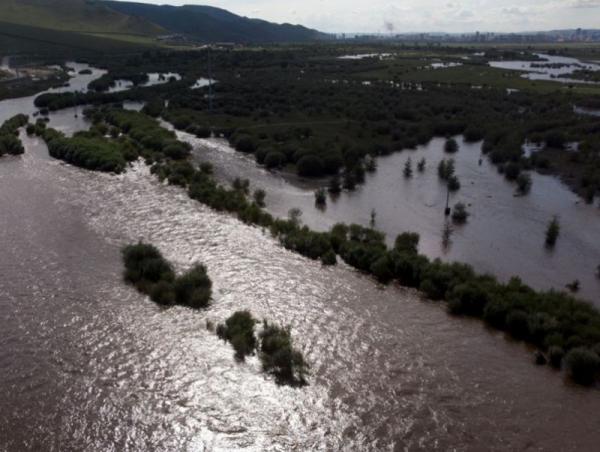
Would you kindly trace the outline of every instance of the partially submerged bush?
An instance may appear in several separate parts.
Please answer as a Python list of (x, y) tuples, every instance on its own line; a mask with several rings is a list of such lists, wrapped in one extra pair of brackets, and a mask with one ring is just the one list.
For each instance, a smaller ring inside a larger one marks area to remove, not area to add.
[(188, 306), (197, 309), (206, 307), (209, 303), (211, 296), (212, 283), (207, 274), (206, 267), (200, 264), (195, 264), (189, 271), (178, 277), (174, 280), (175, 302), (178, 304)]
[(306, 385), (306, 377), (309, 367), (304, 358), (301, 352), (294, 348), (289, 328), (283, 328), (264, 321), (262, 330), (259, 335), (260, 339), (260, 358), (264, 371), (274, 376), (276, 380), (279, 384), (287, 384), (295, 386)]
[(565, 360), (567, 370), (575, 382), (585, 385), (590, 385), (595, 381), (597, 372), (600, 370), (600, 359), (597, 354), (591, 350), (584, 348), (575, 348), (567, 353)]
[(242, 361), (248, 356), (259, 350), (259, 355), (262, 365), (263, 371), (274, 376), (278, 384), (285, 384), (295, 386), (305, 385), (307, 372), (309, 367), (300, 351), (294, 348), (289, 328), (283, 328), (263, 320), (263, 327), (257, 338), (254, 331), (257, 321), (249, 311), (237, 311), (226, 320), (224, 324), (218, 325), (216, 332), (220, 338), (231, 343), (235, 351), (235, 358)]
[(464, 203), (460, 202), (454, 206), (454, 208), (452, 214), (452, 218), (453, 222), (458, 224), (462, 224), (466, 222), (469, 215), (469, 214)]
[(225, 324), (219, 324), (216, 331), (218, 336), (222, 339), (231, 343), (235, 351), (236, 359), (243, 361), (249, 355), (255, 352), (257, 345), (257, 341), (254, 332), (254, 327), (257, 322), (253, 317), (249, 311), (237, 311), (226, 320)]
[(198, 309), (208, 306), (211, 295), (211, 288), (212, 284), (203, 265), (196, 265), (182, 276), (176, 277), (172, 266), (161, 254), (156, 247), (141, 242), (135, 245), (130, 245), (123, 248), (122, 253), (125, 268), (124, 277), (125, 281), (133, 285), (141, 292), (149, 296), (155, 303), (167, 306), (178, 304)]

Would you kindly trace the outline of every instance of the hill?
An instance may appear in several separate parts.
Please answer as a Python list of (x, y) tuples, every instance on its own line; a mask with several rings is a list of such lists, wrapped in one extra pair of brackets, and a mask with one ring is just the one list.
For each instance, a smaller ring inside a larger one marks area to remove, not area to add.
[(214, 42), (223, 41), (240, 43), (299, 42), (314, 40), (327, 37), (322, 33), (299, 25), (283, 24), (276, 24), (261, 20), (242, 17), (220, 8), (205, 6), (186, 5), (177, 7), (166, 5), (154, 5), (132, 2), (110, 1), (101, 2), (111, 9), (132, 17), (141, 18), (158, 25), (172, 33), (182, 34), (199, 41), (206, 42)]
[(1, 22), (65, 31), (92, 33), (115, 33), (137, 35), (155, 36), (165, 32), (162, 28), (140, 17), (133, 17), (110, 8), (100, 2), (89, 0), (0, 0), (0, 18)]

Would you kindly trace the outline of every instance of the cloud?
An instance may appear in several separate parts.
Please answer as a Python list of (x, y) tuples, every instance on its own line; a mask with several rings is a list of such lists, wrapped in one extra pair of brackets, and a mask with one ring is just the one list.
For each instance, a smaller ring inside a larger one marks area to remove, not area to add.
[(572, 0), (570, 3), (572, 8), (599, 8), (600, 6), (600, 0)]

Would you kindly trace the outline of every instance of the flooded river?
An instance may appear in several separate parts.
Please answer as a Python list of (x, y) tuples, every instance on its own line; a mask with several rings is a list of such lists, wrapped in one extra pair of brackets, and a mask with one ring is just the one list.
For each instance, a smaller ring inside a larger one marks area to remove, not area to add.
[[(600, 392), (572, 386), (549, 367), (533, 367), (529, 349), (485, 328), (480, 322), (448, 316), (441, 305), (421, 299), (417, 293), (397, 287), (383, 288), (342, 264), (330, 269), (285, 250), (261, 231), (196, 203), (178, 188), (162, 186), (141, 163), (119, 176), (84, 171), (49, 158), (41, 140), (24, 136), (25, 155), (0, 159), (0, 241), (4, 255), (0, 261), (0, 450), (185, 450), (189, 451), (246, 450), (250, 451), (359, 450), (594, 450), (600, 440), (597, 417), (600, 406)], [(232, 349), (206, 329), (206, 321), (219, 322), (238, 309), (250, 309), (256, 316), (291, 325), (294, 338), (313, 367), (309, 386), (302, 389), (279, 387), (261, 373), (255, 357), (244, 364), (234, 362)], [(180, 272), (198, 260), (206, 263), (214, 283), (214, 303), (207, 311), (197, 312), (178, 307), (164, 311), (121, 281), (120, 247), (140, 239), (155, 243)]]
[[(315, 206), (313, 190), (317, 187), (314, 181), (306, 181), (272, 172), (256, 165), (252, 157), (236, 152), (223, 140), (201, 140), (183, 132), (177, 132), (180, 138), (194, 144), (196, 158), (213, 162), (218, 177), (229, 182), (236, 177), (248, 177), (255, 187), (263, 187), (267, 192), (267, 209), (276, 215), (285, 217), (292, 206), (303, 210), (302, 220), (313, 228), (325, 230), (337, 222), (369, 224), (372, 210), (376, 211), (376, 227), (386, 233), (390, 245), (400, 232), (416, 231), (421, 235), (420, 250), (429, 257), (471, 263), (479, 272), (489, 272), (504, 280), (516, 275), (535, 288), (564, 290), (565, 284), (579, 278), (581, 284), (580, 295), (600, 306), (600, 279), (595, 274), (600, 261), (600, 208), (596, 205), (587, 205), (556, 178), (532, 173), (533, 187), (527, 196), (515, 197), (516, 185), (507, 181), (481, 153), (481, 144), (465, 143), (457, 136), (461, 151), (450, 156), (444, 152), (444, 139), (435, 139), (425, 146), (379, 158), (377, 172), (367, 176), (366, 183), (353, 192), (343, 194), (337, 199), (329, 199), (325, 211)], [(446, 233), (448, 221), (444, 215), (446, 200), (446, 186), (438, 179), (437, 168), (440, 159), (454, 157), (462, 189), (450, 196), (450, 205), (463, 201), (471, 214), (466, 225), (450, 225), (449, 242)], [(561, 221), (561, 234), (555, 250), (549, 250), (544, 246), (545, 228), (555, 214)], [(406, 179), (402, 172), (407, 158), (412, 160), (414, 168), (420, 159), (425, 158), (427, 163), (424, 174), (415, 170), (412, 179)]]
[(600, 64), (593, 62), (585, 62), (575, 58), (554, 55), (542, 54), (535, 54), (541, 59), (534, 61), (494, 61), (489, 63), (491, 67), (503, 69), (520, 71), (526, 73), (522, 76), (531, 80), (549, 80), (564, 83), (575, 83), (593, 84), (597, 83), (567, 76), (578, 70), (600, 71)]

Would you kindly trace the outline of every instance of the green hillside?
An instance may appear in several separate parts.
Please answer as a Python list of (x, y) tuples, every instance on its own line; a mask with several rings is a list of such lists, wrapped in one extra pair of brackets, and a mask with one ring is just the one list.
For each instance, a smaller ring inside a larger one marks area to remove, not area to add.
[(69, 57), (69, 58), (91, 56), (101, 54), (127, 53), (134, 52), (148, 48), (148, 46), (125, 39), (116, 39), (111, 35), (94, 36), (87, 34), (34, 27), (23, 25), (0, 22), (0, 55), (13, 55), (25, 54), (43, 56), (50, 58)]
[(327, 38), (327, 35), (300, 25), (280, 24), (239, 16), (222, 9), (208, 6), (196, 5), (173, 6), (167, 5), (155, 5), (144, 3), (117, 1), (101, 1), (105, 5), (114, 10), (133, 17), (144, 18), (150, 22), (157, 24), (172, 33), (182, 34), (194, 40), (205, 42), (225, 41), (239, 43), (303, 42)]
[(0, 20), (4, 22), (58, 30), (91, 33), (111, 33), (154, 36), (165, 32), (161, 27), (152, 23), (145, 19), (128, 15), (112, 9), (105, 5), (93, 0), (0, 0)]

